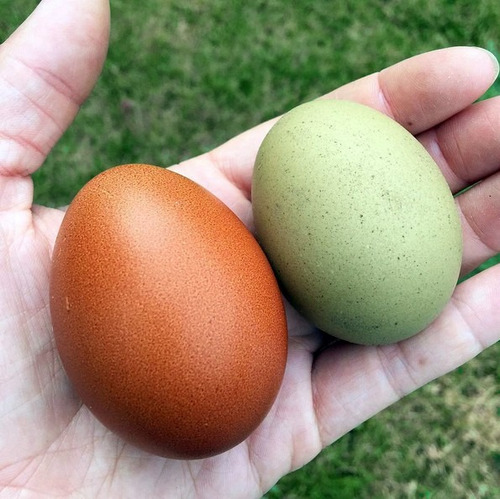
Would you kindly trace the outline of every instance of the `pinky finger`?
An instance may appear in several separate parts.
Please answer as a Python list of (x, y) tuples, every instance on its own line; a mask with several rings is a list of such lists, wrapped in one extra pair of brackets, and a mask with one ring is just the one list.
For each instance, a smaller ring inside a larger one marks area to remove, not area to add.
[(497, 303), (500, 292), (500, 265), (496, 265), (464, 282), (458, 286), (450, 302), (439, 318), (423, 332), (400, 343), (378, 347), (367, 347), (345, 344), (331, 347), (318, 357), (313, 373), (316, 415), (323, 445), (327, 445), (369, 418), (416, 389), (460, 366), (500, 339), (500, 308)]

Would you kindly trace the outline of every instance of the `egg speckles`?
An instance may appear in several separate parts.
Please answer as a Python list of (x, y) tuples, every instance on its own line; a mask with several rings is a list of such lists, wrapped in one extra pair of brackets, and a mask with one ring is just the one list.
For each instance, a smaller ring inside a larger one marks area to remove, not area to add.
[(249, 435), (263, 419), (277, 395), (284, 371), (287, 351), (286, 319), (279, 289), (266, 257), (253, 237), (240, 221), (226, 206), (197, 184), (173, 172), (148, 165), (126, 165), (108, 170), (91, 180), (78, 194), (66, 213), (54, 249), (50, 291), (52, 319), (57, 346), (66, 371), (80, 397), (103, 423), (132, 443), (160, 455), (179, 458), (199, 458), (219, 453), (236, 445)]
[(265, 138), (257, 156), (253, 178), (252, 197), (257, 237), (267, 254), (276, 274), (291, 302), (319, 328), (339, 338), (358, 343), (379, 344), (394, 342), (410, 336), (425, 328), (440, 312), (450, 297), (458, 277), (462, 251), (460, 222), (452, 195), (438, 167), (420, 143), (399, 124), (371, 108), (346, 101), (320, 100), (299, 106), (282, 117)]

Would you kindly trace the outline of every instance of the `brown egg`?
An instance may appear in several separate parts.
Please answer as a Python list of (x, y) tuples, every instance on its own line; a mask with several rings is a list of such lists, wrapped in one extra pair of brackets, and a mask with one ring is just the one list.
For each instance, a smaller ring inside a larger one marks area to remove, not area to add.
[(105, 425), (133, 444), (160, 455), (177, 458), (200, 458), (223, 452), (245, 439), (262, 421), (277, 395), (284, 372), (287, 350), (286, 320), (280, 291), (264, 253), (241, 221), (220, 201), (196, 183), (171, 171), (147, 165), (125, 165), (105, 171), (89, 182), (77, 195), (66, 213), (54, 248), (51, 278), (51, 313), (56, 343), (66, 372), (82, 400)]

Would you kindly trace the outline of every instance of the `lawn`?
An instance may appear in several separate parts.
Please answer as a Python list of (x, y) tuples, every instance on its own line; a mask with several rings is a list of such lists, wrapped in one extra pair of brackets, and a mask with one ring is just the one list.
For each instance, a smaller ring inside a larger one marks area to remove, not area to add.
[[(169, 0), (112, 0), (112, 36), (108, 59), (99, 83), (75, 121), (35, 177), (35, 201), (54, 206), (66, 205), (85, 182), (104, 168), (123, 163), (142, 162), (167, 166), (208, 150), (249, 127), (345, 83), (420, 52), (452, 45), (478, 45), (500, 53), (500, 8), (498, 0), (348, 0), (340, 3), (326, 0), (277, 0), (246, 2), (231, 0), (176, 2)], [(284, 478), (265, 496), (270, 499), (287, 498), (500, 498), (500, 348), (497, 344), (463, 367), (430, 384), (354, 430), (322, 452), (312, 463)], [(38, 2), (34, 0), (17, 0), (0, 4), (0, 39), (4, 39)], [(487, 96), (500, 94), (498, 80)]]

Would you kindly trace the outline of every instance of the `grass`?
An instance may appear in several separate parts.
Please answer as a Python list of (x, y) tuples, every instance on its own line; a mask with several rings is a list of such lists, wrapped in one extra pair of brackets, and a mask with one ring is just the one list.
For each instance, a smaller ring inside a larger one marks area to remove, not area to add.
[[(174, 2), (170, 0), (112, 0), (113, 27), (109, 57), (98, 85), (73, 124), (34, 178), (36, 202), (56, 206), (67, 204), (86, 181), (108, 166), (129, 162), (146, 162), (166, 166), (208, 150), (249, 127), (338, 86), (420, 52), (452, 45), (479, 45), (500, 52), (498, 0), (379, 0), (335, 2), (324, 0), (290, 2), (283, 0), (244, 2), (225, 0)], [(321, 453), (312, 463), (284, 478), (265, 496), (269, 498), (491, 498), (500, 496), (500, 371), (498, 360), (500, 349), (498, 344), (463, 367), (430, 384), (354, 430)], [(36, 0), (18, 0), (0, 4), (0, 35), (3, 39), (38, 4)], [(496, 82), (487, 96), (500, 95), (500, 81)]]

